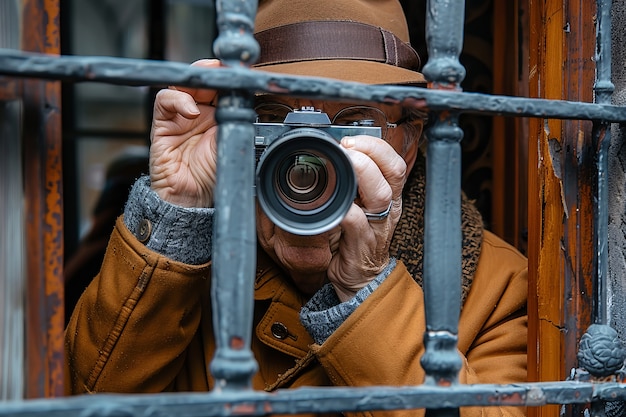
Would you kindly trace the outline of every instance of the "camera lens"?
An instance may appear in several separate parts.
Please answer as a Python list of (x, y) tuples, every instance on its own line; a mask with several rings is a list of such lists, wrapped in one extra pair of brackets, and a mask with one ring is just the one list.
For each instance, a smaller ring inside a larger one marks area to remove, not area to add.
[(305, 149), (286, 157), (278, 166), (278, 171), (275, 177), (276, 182), (275, 186), (280, 196), (286, 204), (299, 210), (313, 210), (322, 207), (332, 196), (336, 183), (336, 173), (333, 166), (329, 164), (327, 158), (314, 150)]
[(336, 140), (320, 129), (308, 128), (298, 128), (288, 132), (270, 144), (259, 160), (257, 168), (257, 196), (260, 204), (266, 214), (276, 225), (289, 232), (301, 235), (312, 235), (321, 233), (337, 225), (346, 214), (356, 195), (356, 178), (349, 159)]

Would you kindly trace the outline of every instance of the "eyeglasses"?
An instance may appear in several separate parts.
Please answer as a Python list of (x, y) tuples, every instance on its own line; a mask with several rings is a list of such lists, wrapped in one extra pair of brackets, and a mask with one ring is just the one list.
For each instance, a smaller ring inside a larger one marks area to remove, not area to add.
[[(331, 118), (331, 124), (343, 126), (363, 126), (380, 127), (382, 139), (386, 139), (388, 130), (397, 128), (399, 124), (405, 122), (407, 118), (403, 117), (394, 122), (389, 122), (385, 113), (381, 110), (375, 107), (360, 105), (343, 108)], [(261, 123), (282, 123), (289, 112), (295, 111), (291, 107), (285, 104), (268, 102), (257, 105), (255, 108), (257, 115), (257, 121)]]

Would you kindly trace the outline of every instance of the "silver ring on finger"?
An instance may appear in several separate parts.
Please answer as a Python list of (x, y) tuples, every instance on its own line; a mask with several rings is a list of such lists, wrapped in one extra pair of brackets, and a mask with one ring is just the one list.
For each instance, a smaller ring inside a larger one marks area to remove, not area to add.
[(387, 218), (390, 213), (393, 201), (392, 200), (389, 204), (388, 208), (384, 211), (379, 213), (372, 213), (364, 212), (365, 215), (368, 221), (381, 221)]

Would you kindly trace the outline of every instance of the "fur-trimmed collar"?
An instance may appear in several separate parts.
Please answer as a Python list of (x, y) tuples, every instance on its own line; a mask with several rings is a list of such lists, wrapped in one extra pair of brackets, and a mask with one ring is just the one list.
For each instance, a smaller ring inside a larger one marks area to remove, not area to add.
[[(403, 192), (403, 213), (394, 233), (390, 248), (390, 254), (403, 261), (416, 282), (422, 286), (423, 259), (425, 184), (425, 157), (419, 153), (414, 167), (408, 179)], [(474, 274), (476, 270), (480, 253), (483, 234), (483, 222), (480, 214), (472, 202), (463, 193), (462, 198), (462, 233), (463, 237), (462, 252), (462, 303), (464, 302), (470, 289)]]

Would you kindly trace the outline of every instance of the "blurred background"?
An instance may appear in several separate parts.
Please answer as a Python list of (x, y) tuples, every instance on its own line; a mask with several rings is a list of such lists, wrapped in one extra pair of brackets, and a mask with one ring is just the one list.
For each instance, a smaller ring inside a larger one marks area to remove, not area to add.
[[(151, 89), (90, 83), (78, 84), (64, 84), (62, 92), (63, 114), (63, 138), (65, 209), (65, 247), (67, 256), (72, 256), (79, 242), (90, 230), (94, 208), (105, 186), (107, 169), (113, 160), (129, 152), (137, 154), (142, 146), (147, 152), (152, 102), (154, 93)], [(213, 1), (83, 0), (62, 0), (61, 5), (61, 54), (77, 55), (110, 56), (143, 59), (162, 59), (186, 62), (212, 56), (215, 12)]]

